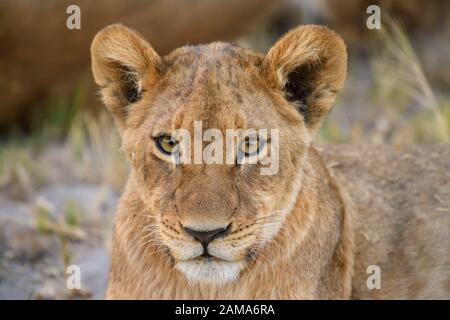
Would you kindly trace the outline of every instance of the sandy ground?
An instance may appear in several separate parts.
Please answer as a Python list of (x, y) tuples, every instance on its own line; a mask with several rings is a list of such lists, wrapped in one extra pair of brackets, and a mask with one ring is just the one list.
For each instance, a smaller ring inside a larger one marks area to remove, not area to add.
[[(116, 201), (116, 194), (109, 188), (104, 186), (76, 184), (78, 185), (54, 186), (46, 187), (39, 191), (26, 202), (15, 202), (0, 198), (0, 299), (57, 299), (80, 298), (103, 299), (105, 291), (109, 261), (108, 248), (112, 228), (111, 221)], [(64, 233), (56, 230), (43, 230), (39, 226), (37, 210), (45, 208), (49, 214), (48, 223), (56, 226), (68, 203), (77, 210), (79, 224), (71, 227), (66, 225)], [(66, 288), (65, 269), (67, 265), (79, 265), (81, 272), (81, 290), (70, 290)], [(69, 257), (65, 265), (63, 257), (65, 254)], [(66, 250), (63, 246), (67, 239), (67, 245)]]

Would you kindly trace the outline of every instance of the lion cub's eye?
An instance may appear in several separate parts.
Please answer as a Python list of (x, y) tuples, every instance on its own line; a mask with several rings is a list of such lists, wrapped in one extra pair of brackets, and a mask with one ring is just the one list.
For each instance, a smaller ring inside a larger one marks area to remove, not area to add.
[(264, 148), (265, 142), (263, 139), (259, 139), (256, 135), (255, 137), (246, 137), (244, 141), (241, 142), (239, 146), (239, 150), (245, 157), (249, 157), (257, 155), (260, 151)]
[(156, 138), (156, 145), (159, 150), (163, 153), (167, 155), (170, 155), (178, 151), (179, 147), (179, 142), (171, 137), (170, 135), (161, 135), (157, 137)]

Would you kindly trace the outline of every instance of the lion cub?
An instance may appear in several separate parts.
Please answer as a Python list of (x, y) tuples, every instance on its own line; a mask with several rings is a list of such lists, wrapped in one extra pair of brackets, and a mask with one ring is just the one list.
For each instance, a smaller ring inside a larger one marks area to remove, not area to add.
[[(324, 116), (329, 112), (346, 76), (347, 55), (344, 43), (336, 33), (322, 26), (300, 26), (287, 33), (264, 56), (226, 43), (182, 47), (161, 58), (139, 34), (121, 25), (112, 25), (97, 33), (91, 48), (94, 79), (100, 87), (104, 104), (114, 117), (131, 170), (127, 185), (117, 208), (107, 299), (336, 299), (359, 298), (450, 298), (449, 238), (449, 150), (438, 148), (424, 152), (429, 161), (415, 161), (416, 157), (425, 157), (418, 151), (402, 152), (364, 146), (320, 153), (311, 144)], [(275, 170), (264, 172), (269, 163)], [(325, 164), (335, 161), (332, 169)]]

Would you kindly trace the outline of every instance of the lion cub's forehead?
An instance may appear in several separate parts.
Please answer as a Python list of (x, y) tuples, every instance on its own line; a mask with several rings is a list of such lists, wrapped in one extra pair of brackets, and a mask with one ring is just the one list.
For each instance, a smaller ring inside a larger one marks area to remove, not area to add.
[(176, 49), (168, 55), (164, 57), (165, 62), (172, 66), (180, 66), (184, 65), (193, 68), (197, 67), (201, 65), (208, 66), (214, 65), (218, 68), (223, 67), (227, 68), (234, 67), (248, 68), (253, 65), (259, 67), (263, 60), (263, 56), (241, 47), (229, 43), (215, 42), (206, 45), (186, 46)]
[[(261, 109), (267, 99), (263, 94), (264, 88), (261, 74), (263, 57), (247, 50), (227, 43), (214, 43), (206, 45), (181, 47), (164, 58), (166, 70), (161, 86), (163, 91), (158, 100), (161, 107), (157, 116), (159, 123), (166, 122), (166, 126), (171, 122), (171, 127), (191, 127), (194, 121), (202, 120), (206, 126), (221, 129), (251, 126), (258, 127), (264, 124), (263, 115)], [(251, 118), (253, 123), (246, 122)]]
[(196, 89), (213, 90), (217, 90), (226, 88), (243, 89), (244, 86), (251, 90), (250, 85), (254, 84), (254, 78), (260, 76), (260, 71), (263, 59), (262, 57), (247, 50), (227, 43), (214, 43), (206, 45), (192, 46), (183, 47), (176, 50), (164, 58), (166, 66), (166, 74), (172, 82), (172, 84), (176, 84), (187, 90), (184, 94), (188, 94), (196, 91)]

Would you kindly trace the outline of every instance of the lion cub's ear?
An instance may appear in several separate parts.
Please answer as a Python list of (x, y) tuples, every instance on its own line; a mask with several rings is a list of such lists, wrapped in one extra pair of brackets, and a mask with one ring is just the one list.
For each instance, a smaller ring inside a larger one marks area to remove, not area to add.
[(330, 111), (336, 95), (343, 85), (346, 76), (347, 58), (346, 47), (342, 39), (336, 33), (325, 27), (313, 25), (297, 27), (284, 35), (267, 53), (266, 60), (269, 73), (269, 80), (273, 86), (283, 90), (287, 99), (295, 104), (304, 117), (306, 125), (313, 133), (319, 126), (322, 118)]
[(146, 86), (150, 86), (156, 81), (158, 76), (157, 69), (161, 59), (146, 40), (136, 32), (120, 24), (117, 24), (106, 27), (98, 32), (93, 41), (91, 47), (92, 68), (95, 81), (101, 88), (103, 102), (113, 115), (119, 127), (123, 127), (129, 110), (129, 106), (140, 99), (142, 93)]

